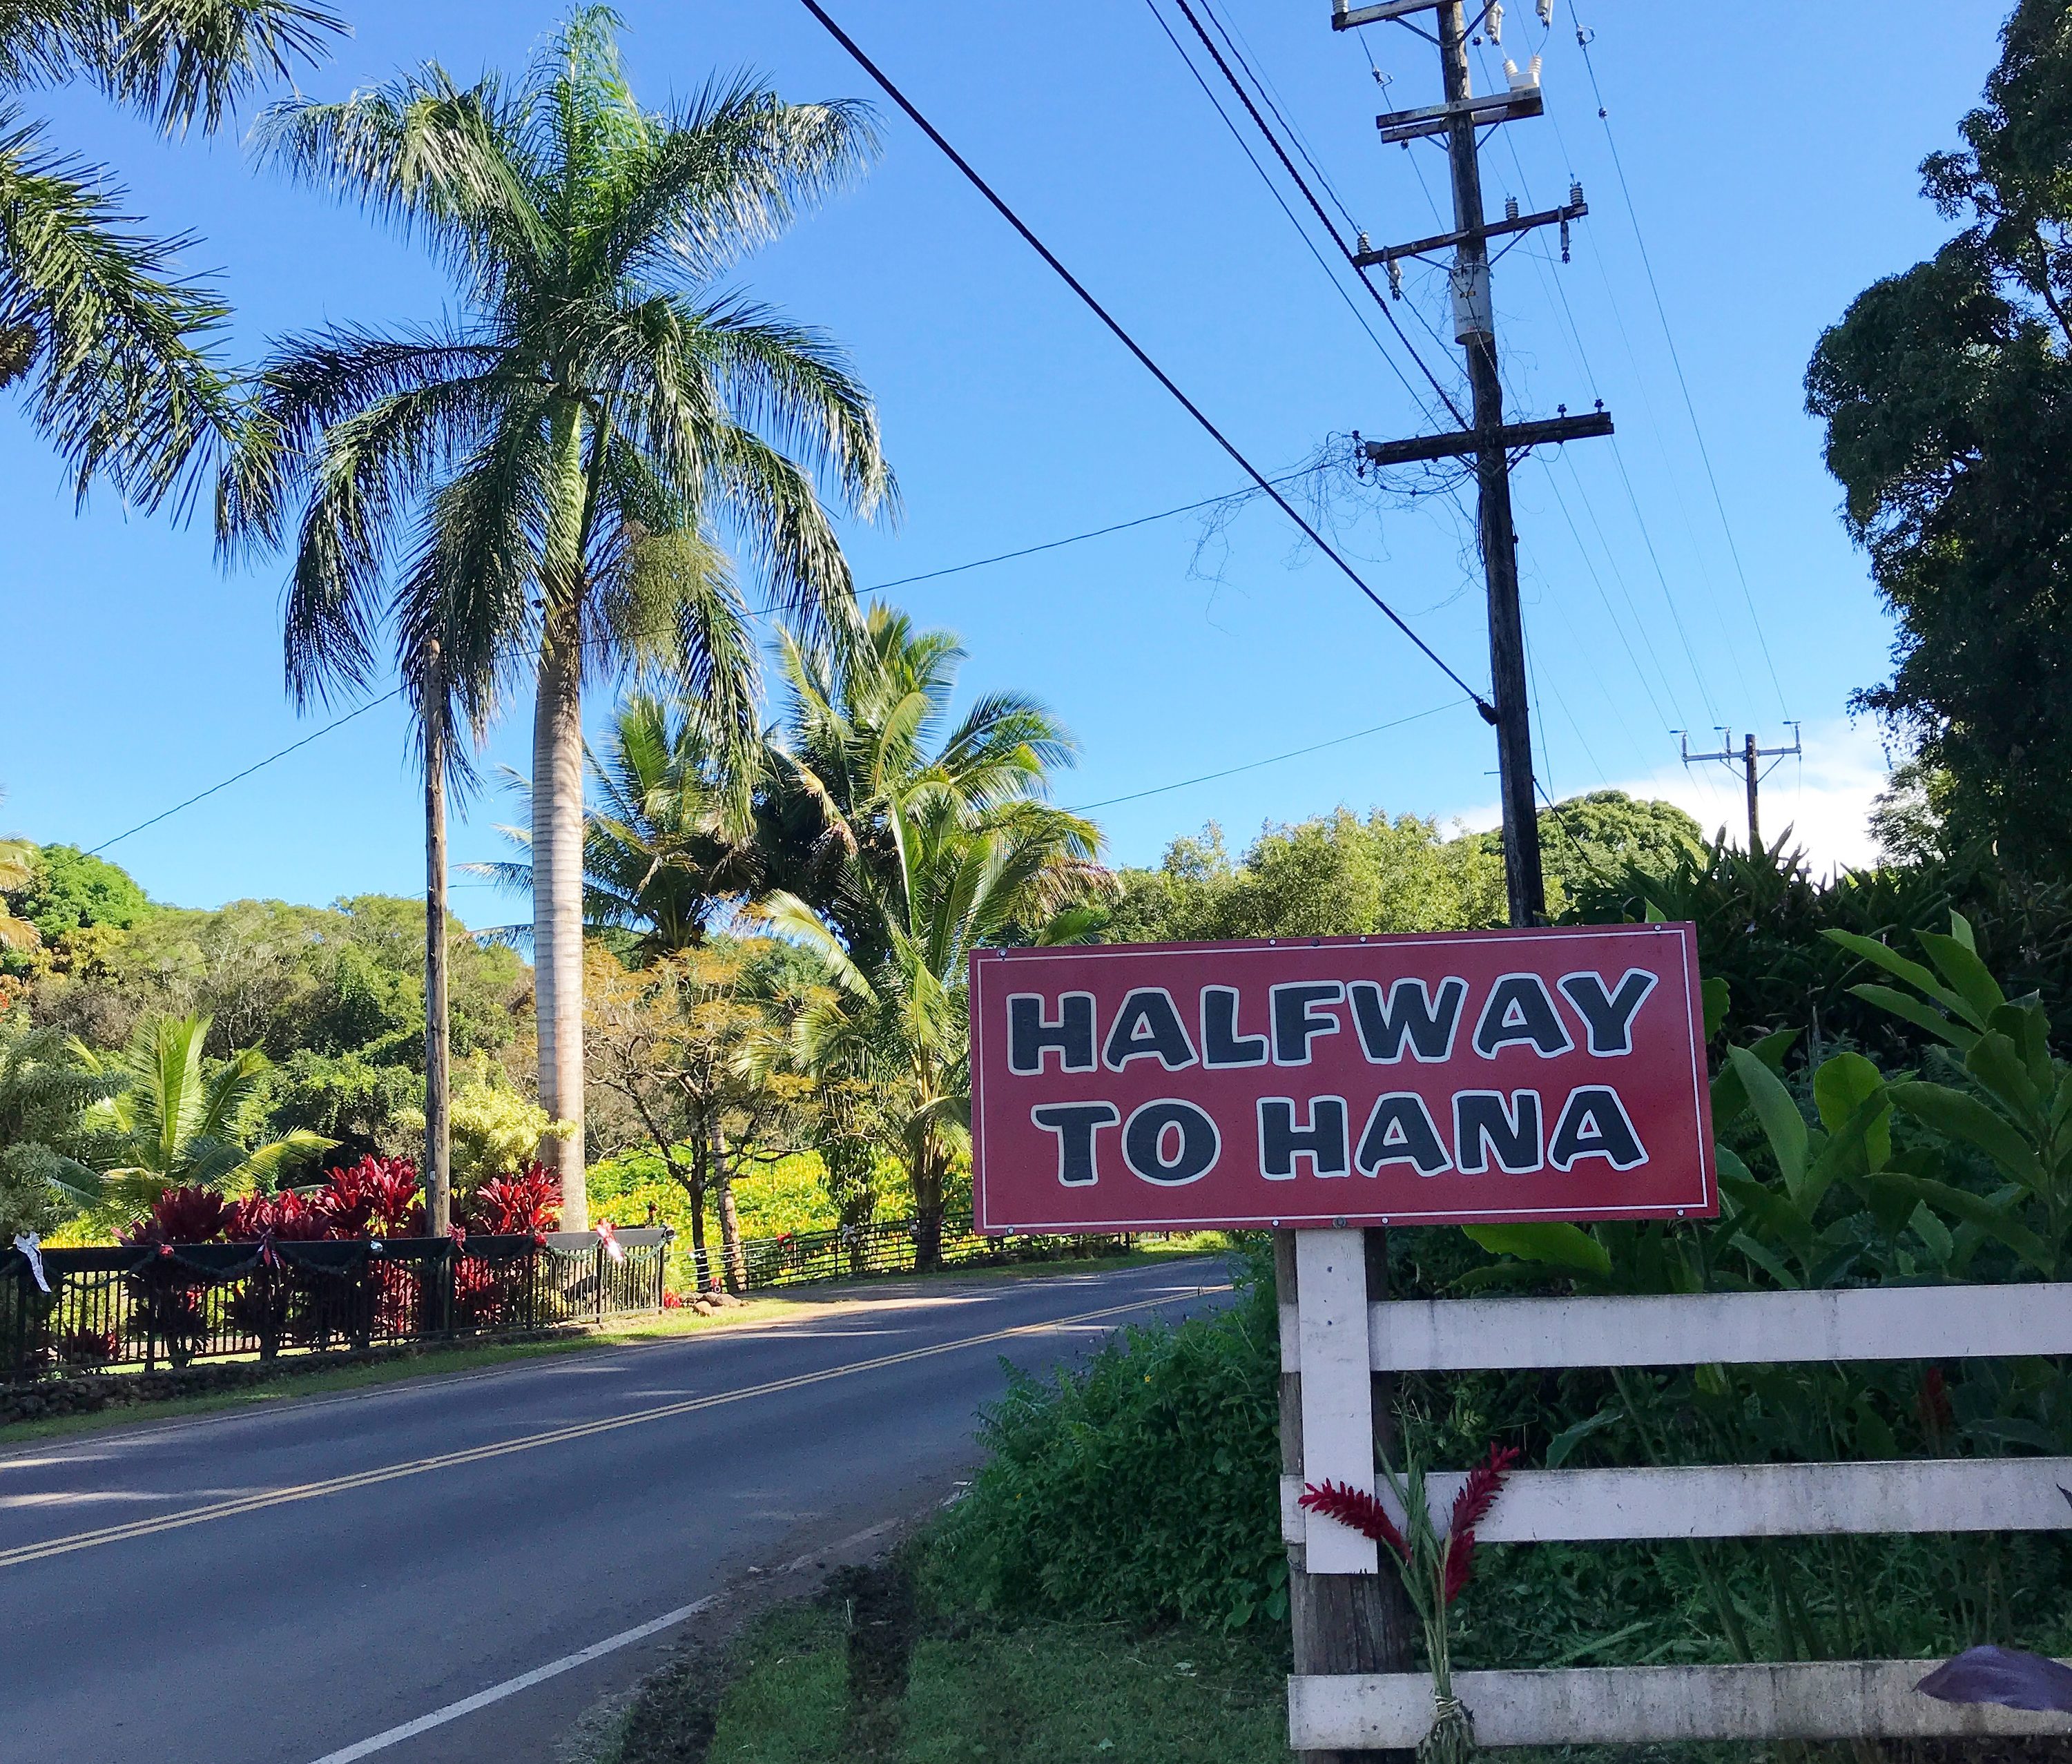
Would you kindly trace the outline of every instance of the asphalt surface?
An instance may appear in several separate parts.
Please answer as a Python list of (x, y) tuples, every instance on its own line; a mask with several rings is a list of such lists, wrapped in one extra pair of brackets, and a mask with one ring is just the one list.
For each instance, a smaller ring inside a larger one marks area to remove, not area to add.
[[(520, 1679), (775, 1569), (945, 1498), (976, 1459), (975, 1412), (1003, 1388), (1002, 1358), (1034, 1371), (1086, 1353), (1115, 1327), (1222, 1303), (1220, 1264), (1202, 1260), (1099, 1273), (876, 1289), (869, 1303), (668, 1342), (574, 1355), (0, 1452), (0, 1758), (51, 1764), (545, 1764), (582, 1711), (651, 1667), (672, 1638), (668, 1629), (512, 1691)], [(399, 1739), (383, 1737), (488, 1692), (485, 1704)]]

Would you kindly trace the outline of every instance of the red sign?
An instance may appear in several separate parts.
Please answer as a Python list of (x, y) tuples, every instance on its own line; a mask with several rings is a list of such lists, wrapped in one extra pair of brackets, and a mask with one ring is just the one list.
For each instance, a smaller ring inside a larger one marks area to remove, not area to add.
[(1679, 1218), (1717, 1211), (1694, 928), (1686, 923), (1222, 944), (980, 950), (970, 968), (975, 1211), (980, 1232), (1082, 1232), (1199, 1227)]

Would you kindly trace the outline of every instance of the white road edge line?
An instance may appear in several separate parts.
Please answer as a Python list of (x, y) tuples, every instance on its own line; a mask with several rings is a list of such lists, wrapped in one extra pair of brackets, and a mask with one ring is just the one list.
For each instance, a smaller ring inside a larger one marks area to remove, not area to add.
[(722, 1596), (714, 1593), (643, 1623), (408, 1722), (324, 1755), (314, 1764), (350, 1764), (452, 1721), (607, 1655), (647, 1639), (715, 1606)]
[[(716, 1606), (724, 1595), (715, 1592), (641, 1625), (410, 1721), (326, 1755), (314, 1764), (347, 1764), (449, 1722), (593, 1660), (647, 1639)], [(773, 1572), (779, 1575), (800, 1571), (894, 1530), (898, 1520), (885, 1520), (787, 1561)]]

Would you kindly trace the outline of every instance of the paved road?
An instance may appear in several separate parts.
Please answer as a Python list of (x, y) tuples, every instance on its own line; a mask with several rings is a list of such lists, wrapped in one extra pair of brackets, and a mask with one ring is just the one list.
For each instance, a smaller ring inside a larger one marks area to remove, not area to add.
[(365, 1743), (695, 1602), (756, 1567), (769, 1567), (939, 1499), (973, 1459), (973, 1412), (1001, 1388), (1001, 1358), (1035, 1370), (1083, 1351), (1120, 1324), (1213, 1306), (1220, 1267), (1202, 1261), (1102, 1273), (884, 1289), (870, 1302), (763, 1326), (530, 1363), (0, 1454), (0, 1758), (56, 1764), (543, 1764), (582, 1708), (639, 1676), (670, 1640), (666, 1630), (406, 1737)]

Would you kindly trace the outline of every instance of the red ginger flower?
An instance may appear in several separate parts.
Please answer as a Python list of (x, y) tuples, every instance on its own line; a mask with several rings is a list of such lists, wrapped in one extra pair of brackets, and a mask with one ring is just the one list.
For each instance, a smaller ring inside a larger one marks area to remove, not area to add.
[(1377, 1496), (1344, 1484), (1327, 1482), (1322, 1485), (1306, 1485), (1298, 1501), (1299, 1507), (1334, 1519), (1379, 1544), (1384, 1544), (1407, 1563), (1412, 1559), (1409, 1545)]
[[(1486, 1460), (1469, 1473), (1453, 1504), (1445, 1546), (1442, 1597), (1450, 1606), (1471, 1577), (1476, 1527), (1488, 1515), (1508, 1472), (1521, 1455), (1517, 1449), (1492, 1445)], [(1391, 1548), (1406, 1565), (1412, 1561), (1412, 1548), (1378, 1497), (1346, 1485), (1330, 1482), (1306, 1486), (1297, 1503), (1305, 1510), (1319, 1512)]]
[(1455, 1499), (1450, 1515), (1445, 1566), (1444, 1597), (1449, 1605), (1456, 1599), (1471, 1577), (1476, 1527), (1488, 1515), (1508, 1471), (1521, 1455), (1515, 1447), (1500, 1448), (1492, 1444), (1487, 1460), (1470, 1471)]

